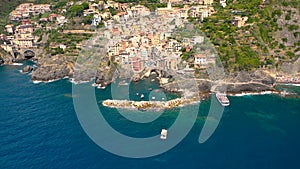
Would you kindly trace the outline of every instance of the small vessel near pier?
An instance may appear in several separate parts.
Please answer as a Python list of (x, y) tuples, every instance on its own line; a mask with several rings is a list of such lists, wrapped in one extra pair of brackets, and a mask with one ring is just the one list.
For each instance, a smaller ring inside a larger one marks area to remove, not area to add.
[(216, 93), (216, 97), (222, 106), (229, 106), (230, 104), (229, 100), (226, 95), (227, 94), (221, 93)]

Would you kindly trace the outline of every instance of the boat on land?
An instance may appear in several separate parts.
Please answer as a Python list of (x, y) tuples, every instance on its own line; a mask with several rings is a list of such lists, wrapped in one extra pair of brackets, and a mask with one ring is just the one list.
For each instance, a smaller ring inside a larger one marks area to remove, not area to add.
[(166, 129), (162, 129), (161, 132), (161, 134), (160, 139), (165, 140), (167, 139), (167, 130)]
[(216, 93), (216, 97), (222, 106), (229, 106), (230, 104), (229, 100), (226, 95), (227, 94), (221, 93)]

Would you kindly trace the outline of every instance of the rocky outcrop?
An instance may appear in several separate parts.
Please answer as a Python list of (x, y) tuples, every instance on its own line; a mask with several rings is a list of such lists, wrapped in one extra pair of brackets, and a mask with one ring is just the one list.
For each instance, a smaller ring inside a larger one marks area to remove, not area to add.
[(62, 65), (45, 65), (43, 66), (38, 68), (37, 70), (33, 71), (32, 76), (32, 80), (43, 81), (48, 81), (58, 79), (60, 79), (71, 75), (70, 72), (70, 70), (66, 67), (68, 66)]
[(28, 73), (32, 71), (33, 69), (33, 67), (28, 65), (26, 66), (22, 69), (22, 73)]
[[(32, 72), (32, 80), (45, 81), (60, 79), (66, 77), (74, 78), (72, 79), (77, 82), (84, 81), (89, 81), (94, 78), (97, 86), (105, 87), (111, 83), (117, 78), (128, 79), (135, 81), (148, 77), (152, 72), (156, 72), (156, 74), (162, 78), (169, 78), (169, 83), (161, 84), (161, 87), (171, 92), (175, 92), (184, 93), (189, 95), (193, 95), (193, 93), (208, 93), (216, 90), (211, 90), (216, 84), (216, 82), (209, 79), (195, 79), (192, 75), (190, 79), (186, 74), (178, 75), (173, 74), (177, 72), (168, 72), (160, 70), (144, 70), (139, 73), (135, 73), (127, 69), (112, 64), (108, 65), (106, 60), (102, 61), (98, 67), (92, 63), (78, 64), (77, 62), (75, 67), (71, 58), (60, 56), (54, 56), (56, 57), (43, 58), (39, 60), (37, 69)], [(227, 75), (226, 80), (218, 82), (224, 85), (229, 93), (250, 92), (270, 91), (274, 89), (275, 78), (271, 76), (263, 70), (257, 70), (252, 72), (248, 72), (244, 71), (231, 73)], [(25, 67), (24, 72), (32, 71), (32, 67)], [(76, 70), (74, 74), (74, 70)]]
[(12, 57), (14, 56), (12, 56), (6, 52), (4, 50), (0, 49), (0, 65), (3, 64), (9, 64), (13, 63), (15, 59)]
[(267, 85), (260, 83), (246, 83), (244, 84), (227, 84), (227, 92), (230, 93), (234, 93), (251, 92), (249, 93), (255, 92), (272, 91), (274, 90), (273, 86)]
[(47, 81), (59, 79), (66, 77), (72, 77), (73, 75), (73, 65), (72, 61), (69, 61), (68, 58), (65, 58), (61, 56), (55, 56), (57, 57), (48, 58), (44, 58), (40, 59), (37, 65), (38, 65), (38, 68), (32, 72), (32, 80), (41, 81)]
[(4, 64), (4, 62), (3, 58), (0, 57), (0, 65)]
[[(269, 75), (263, 70), (258, 70), (253, 72), (248, 72), (244, 71), (232, 73), (227, 76), (226, 80), (216, 82), (209, 79), (187, 79), (179, 81), (174, 81), (170, 83), (162, 85), (161, 86), (165, 89), (172, 92), (181, 92), (193, 89), (193, 90), (197, 89), (200, 94), (201, 93), (208, 93), (212, 91), (220, 91), (216, 89), (218, 85), (222, 87), (229, 93), (253, 92), (272, 91), (274, 90), (275, 78)], [(196, 88), (192, 85), (196, 82), (198, 87)]]
[(249, 92), (253, 92), (270, 91), (274, 90), (275, 78), (266, 72), (262, 70), (255, 70), (257, 71), (249, 72), (243, 71), (230, 74), (229, 75), (226, 80), (227, 92), (232, 93)]
[(295, 62), (291, 63), (284, 63), (282, 64), (282, 68), (281, 68), (283, 73), (286, 74), (290, 75), (293, 74), (300, 74), (300, 55), (297, 60)]

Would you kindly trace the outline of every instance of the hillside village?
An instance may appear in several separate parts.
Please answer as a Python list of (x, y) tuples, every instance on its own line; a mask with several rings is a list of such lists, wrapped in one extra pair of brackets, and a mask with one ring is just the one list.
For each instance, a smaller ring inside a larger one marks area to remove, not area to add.
[[(64, 30), (60, 29), (65, 25), (68, 25), (69, 20), (65, 16), (58, 14), (52, 12), (50, 4), (37, 4), (30, 3), (20, 4), (15, 10), (10, 13), (10, 19), (13, 21), (21, 21), (21, 25), (16, 25), (10, 24), (5, 26), (7, 32), (9, 36), (2, 34), (1, 37), (4, 42), (1, 46), (4, 50), (16, 56), (17, 51), (24, 49), (28, 51), (31, 49), (44, 48), (41, 42), (41, 37), (34, 35), (40, 29), (45, 29), (48, 31), (56, 30), (59, 32), (77, 33), (81, 31), (83, 33), (89, 32), (101, 25), (108, 28), (112, 26), (114, 22), (126, 21), (130, 18), (134, 18), (140, 16), (145, 16), (150, 14), (150, 10), (146, 7), (142, 5), (135, 5), (130, 7), (129, 4), (125, 4), (112, 1), (108, 1), (106, 5), (103, 1), (97, 2), (93, 0), (89, 0), (86, 6), (88, 6), (83, 12), (83, 17), (92, 16), (88, 25), (88, 31), (82, 22), (82, 29)], [(191, 42), (195, 43), (203, 41), (204, 37), (194, 37), (191, 40), (185, 39), (183, 43), (179, 42), (174, 39), (169, 39), (173, 32), (164, 32), (159, 29), (159, 24), (152, 27), (153, 34), (138, 35), (113, 45), (109, 48), (108, 57), (115, 57), (115, 62), (120, 64), (137, 63), (132, 66), (135, 71), (141, 71), (144, 65), (150, 64), (147, 59), (151, 54), (152, 46), (161, 53), (166, 53), (167, 59), (166, 63), (160, 63), (175, 70), (180, 62), (183, 48), (188, 52), (191, 50), (192, 46)], [(166, 8), (158, 8), (154, 11), (156, 15), (160, 15), (164, 17), (171, 15), (179, 16), (183, 21), (190, 17), (204, 19), (214, 13), (214, 9), (211, 5), (213, 1), (205, 1), (189, 2), (198, 4), (190, 6), (186, 5), (182, 8), (172, 8), (172, 1), (168, 1)], [(205, 68), (207, 56), (198, 54), (195, 57), (194, 63), (196, 67)], [(62, 54), (69, 46), (64, 43), (49, 43), (50, 50), (59, 50)], [(79, 1), (75, 3), (71, 1), (66, 5), (71, 8), (77, 5), (83, 5), (84, 2)], [(24, 57), (29, 58), (33, 57), (34, 53), (24, 53)], [(115, 28), (112, 29), (113, 34), (118, 35), (121, 33)], [(114, 8), (117, 12), (113, 13), (106, 9)], [(59, 9), (62, 13), (66, 13), (68, 9)], [(76, 47), (81, 47), (80, 44), (76, 44)], [(35, 20), (37, 15), (40, 20)], [(46, 12), (48, 17), (44, 17)], [(144, 60), (140, 64), (139, 60)], [(180, 1), (175, 2), (180, 4)]]
[[(1, 43), (1, 48), (12, 56), (9, 61), (21, 59), (25, 58), (29, 59), (34, 58), (51, 58), (68, 57), (67, 62), (73, 62), (81, 49), (85, 47), (85, 41), (97, 33), (97, 29), (102, 28), (109, 29), (114, 36), (129, 35), (109, 47), (107, 53), (108, 59), (118, 65), (129, 66), (138, 73), (146, 67), (156, 66), (168, 70), (175, 70), (184, 69), (188, 71), (194, 70), (196, 72), (205, 70), (207, 66), (216, 62), (216, 54), (209, 50), (196, 51), (192, 48), (197, 44), (201, 44), (208, 40), (204, 35), (197, 35), (187, 38), (178, 38), (174, 37), (174, 29), (160, 29), (159, 21), (145, 21), (143, 29), (135, 34), (130, 33), (131, 29), (135, 29), (135, 25), (131, 24), (130, 29), (126, 30), (114, 26), (119, 23), (129, 23), (131, 19), (146, 16), (150, 14), (156, 15), (162, 18), (167, 18), (171, 16), (178, 18), (185, 23), (192, 23), (198, 26), (205, 25), (211, 16), (216, 16), (217, 11), (229, 6), (226, 0), (220, 0), (216, 2), (212, 0), (175, 0), (161, 1), (161, 5), (154, 9), (148, 4), (142, 5), (138, 3), (124, 3), (113, 1), (85, 0), (80, 1), (76, 0), (72, 1), (64, 1), (54, 4), (45, 4), (23, 3), (10, 13), (9, 18), (12, 24), (7, 24), (5, 27), (6, 32), (0, 35)], [(245, 16), (243, 11), (231, 9), (230, 25), (239, 31), (252, 25), (251, 16)], [(205, 31), (210, 37), (214, 45), (216, 45), (211, 33)], [(221, 57), (221, 61), (225, 59), (225, 66), (227, 67), (227, 62), (226, 57)], [(297, 50), (289, 55), (296, 57)], [(260, 6), (263, 9), (265, 1), (261, 1)], [(223, 49), (216, 46), (219, 53)], [(152, 31), (143, 31), (148, 29)], [(223, 56), (224, 52), (219, 54)], [(271, 64), (275, 64), (273, 60)], [(255, 63), (251, 61), (249, 64)], [(300, 29), (295, 27), (295, 30)]]

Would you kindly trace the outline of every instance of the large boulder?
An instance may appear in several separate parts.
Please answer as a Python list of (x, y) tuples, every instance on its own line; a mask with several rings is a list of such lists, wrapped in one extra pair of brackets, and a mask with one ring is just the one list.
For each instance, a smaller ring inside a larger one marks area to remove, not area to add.
[(4, 62), (3, 58), (0, 57), (0, 65), (4, 64)]
[(24, 73), (28, 73), (32, 71), (33, 69), (33, 67), (28, 65), (26, 66), (22, 69), (23, 74)]

